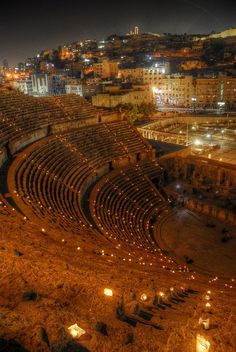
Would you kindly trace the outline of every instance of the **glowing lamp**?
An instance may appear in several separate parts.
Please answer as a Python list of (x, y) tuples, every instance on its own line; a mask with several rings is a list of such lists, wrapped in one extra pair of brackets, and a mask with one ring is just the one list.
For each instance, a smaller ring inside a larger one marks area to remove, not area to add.
[(141, 298), (142, 301), (146, 301), (147, 299), (147, 295), (144, 293), (143, 293), (140, 298)]
[(199, 334), (197, 334), (196, 341), (196, 352), (208, 352), (210, 348), (210, 342), (204, 338), (204, 337)]
[(104, 290), (104, 294), (107, 296), (113, 296), (113, 291), (111, 289), (105, 288)]
[(208, 301), (205, 305), (206, 308), (209, 309), (211, 308), (211, 305)]
[(164, 295), (164, 293), (163, 292), (159, 292), (160, 297), (163, 297)]
[(81, 328), (76, 324), (73, 325), (71, 325), (68, 329), (71, 336), (75, 338), (78, 338), (87, 332)]
[(194, 142), (195, 145), (198, 146), (202, 144), (202, 142), (198, 139), (197, 138)]
[(209, 329), (210, 323), (209, 317), (208, 319), (204, 319), (200, 318), (199, 321), (199, 325), (203, 326), (205, 330)]

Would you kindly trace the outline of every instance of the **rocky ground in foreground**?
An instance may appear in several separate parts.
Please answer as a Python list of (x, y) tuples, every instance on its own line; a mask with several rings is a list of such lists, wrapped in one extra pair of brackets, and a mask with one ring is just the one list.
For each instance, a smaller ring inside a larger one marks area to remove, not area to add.
[[(206, 276), (188, 272), (178, 272), (165, 256), (161, 257), (156, 261), (146, 254), (140, 259), (140, 253), (128, 253), (101, 238), (93, 239), (81, 234), (75, 235), (59, 231), (43, 232), (39, 224), (26, 221), (15, 215), (13, 211), (1, 208), (0, 219), (0, 327), (0, 351), (27, 351), (38, 352), (81, 351), (106, 352), (110, 351), (175, 352), (194, 352), (196, 347), (196, 335), (200, 333), (211, 342), (212, 351), (225, 352), (236, 351), (236, 327), (235, 305), (236, 301), (235, 288), (230, 288), (218, 280), (213, 280)], [(76, 323), (87, 332), (76, 340), (69, 334), (68, 327)], [(210, 330), (205, 330), (199, 326), (199, 317), (210, 318)], [(210, 298), (211, 308), (206, 311), (205, 296), (208, 289), (211, 290)], [(160, 302), (155, 302), (157, 292), (164, 292), (167, 298)], [(104, 295), (104, 288), (113, 289), (113, 296), (109, 297)], [(143, 301), (139, 298), (145, 293), (148, 299)], [(175, 294), (169, 294), (172, 286)], [(234, 282), (226, 284), (233, 286)], [(187, 291), (190, 287), (192, 291)]]

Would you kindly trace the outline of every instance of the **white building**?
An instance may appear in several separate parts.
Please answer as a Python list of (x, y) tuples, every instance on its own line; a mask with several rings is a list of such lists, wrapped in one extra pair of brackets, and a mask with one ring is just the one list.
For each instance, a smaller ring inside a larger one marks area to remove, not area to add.
[(31, 79), (23, 79), (19, 81), (17, 81), (14, 83), (14, 87), (21, 92), (28, 95), (32, 95), (33, 94), (32, 87), (32, 83)]
[(64, 94), (65, 92), (65, 83), (61, 76), (59, 75), (38, 74), (33, 74), (32, 76), (31, 74), (32, 88), (32, 95), (37, 96), (57, 95)]
[(139, 28), (140, 27), (136, 26), (134, 28), (134, 34), (137, 35), (139, 34)]
[(35, 95), (44, 96), (49, 95), (50, 88), (49, 85), (49, 76), (46, 74), (33, 74), (32, 76), (31, 74), (32, 88), (32, 94)]
[(83, 89), (82, 84), (66, 84), (65, 87), (66, 94), (74, 94), (78, 95), (83, 96)]

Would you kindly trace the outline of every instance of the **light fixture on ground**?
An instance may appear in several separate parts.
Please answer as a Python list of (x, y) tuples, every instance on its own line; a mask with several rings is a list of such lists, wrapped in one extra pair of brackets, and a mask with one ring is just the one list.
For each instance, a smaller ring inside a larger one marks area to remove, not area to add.
[(205, 305), (205, 308), (208, 313), (211, 309), (211, 305), (208, 301)]
[(71, 325), (68, 329), (71, 336), (75, 338), (78, 338), (87, 332), (85, 330), (81, 328), (75, 323), (76, 324)]
[(104, 288), (104, 295), (109, 296), (113, 296), (113, 291), (112, 290), (108, 288)]
[(147, 299), (147, 295), (144, 293), (143, 293), (140, 298), (141, 298), (142, 301), (146, 301)]
[(208, 319), (204, 319), (200, 318), (199, 321), (199, 325), (203, 326), (205, 330), (208, 330), (210, 326), (210, 321), (208, 317)]
[(163, 297), (165, 296), (164, 292), (159, 292), (158, 297), (158, 302), (160, 305), (163, 301)]
[(196, 339), (196, 352), (208, 352), (210, 348), (210, 342), (204, 338), (204, 337), (199, 334), (197, 334)]

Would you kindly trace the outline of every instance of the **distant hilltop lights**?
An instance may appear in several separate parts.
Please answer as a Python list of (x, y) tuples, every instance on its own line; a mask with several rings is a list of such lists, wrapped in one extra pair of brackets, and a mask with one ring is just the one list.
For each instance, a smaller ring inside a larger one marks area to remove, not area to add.
[(134, 26), (133, 29), (129, 30), (131, 31), (126, 34), (128, 35), (139, 35), (140, 34), (139, 31), (139, 27), (138, 26)]

